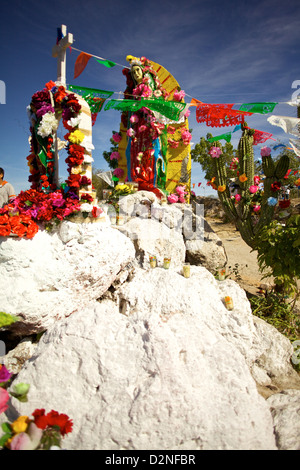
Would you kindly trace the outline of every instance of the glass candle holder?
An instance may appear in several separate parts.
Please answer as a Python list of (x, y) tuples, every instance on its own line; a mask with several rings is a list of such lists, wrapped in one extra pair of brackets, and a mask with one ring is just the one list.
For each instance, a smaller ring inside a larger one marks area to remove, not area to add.
[(164, 269), (169, 269), (170, 265), (171, 259), (170, 257), (165, 257), (164, 259), (164, 263), (163, 265)]
[(183, 266), (183, 275), (185, 278), (189, 278), (190, 276), (190, 263), (184, 263)]
[(220, 281), (225, 280), (226, 276), (226, 268), (222, 267), (223, 268), (218, 268), (218, 278)]
[(150, 265), (151, 268), (155, 268), (157, 265), (157, 261), (156, 256), (153, 255), (149, 257)]
[(228, 310), (233, 310), (234, 306), (233, 305), (233, 301), (231, 297), (229, 296), (225, 296), (224, 301), (225, 301), (225, 305)]
[(124, 223), (124, 216), (122, 215), (117, 215), (116, 218), (116, 224), (119, 225), (123, 225)]

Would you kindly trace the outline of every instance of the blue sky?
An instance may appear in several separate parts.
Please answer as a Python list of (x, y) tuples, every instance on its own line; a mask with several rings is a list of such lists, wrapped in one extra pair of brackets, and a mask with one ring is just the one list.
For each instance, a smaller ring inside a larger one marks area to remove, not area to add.
[[(280, 103), (274, 109), (273, 114), (296, 117), (296, 108), (284, 103), (291, 101), (292, 93), (300, 89), (300, 67), (299, 54), (300, 32), (300, 0), (289, 0), (282, 2), (267, 0), (247, 2), (242, 0), (226, 2), (206, 0), (165, 0), (139, 1), (129, 0), (91, 1), (66, 0), (62, 1), (26, 0), (1, 0), (0, 13), (1, 64), (0, 79), (5, 85), (5, 105), (2, 94), (0, 109), (0, 166), (6, 170), (5, 178), (14, 185), (16, 193), (29, 188), (28, 178), (29, 174), (26, 157), (29, 153), (28, 139), (30, 134), (26, 108), (35, 92), (42, 89), (49, 80), (56, 80), (57, 63), (50, 53), (56, 41), (56, 29), (64, 23), (74, 37), (74, 48), (126, 65), (126, 55), (143, 56), (164, 66), (176, 79), (186, 93), (186, 103), (193, 97), (207, 103), (239, 103), (273, 101)], [(74, 66), (79, 51), (67, 52), (67, 83), (117, 92), (126, 88), (121, 65), (109, 69), (91, 60), (79, 78), (73, 80)], [(119, 130), (120, 112), (113, 110), (102, 110), (93, 129), (94, 165), (100, 169), (108, 169), (101, 153), (109, 148), (112, 130)], [(288, 144), (289, 137), (281, 128), (272, 126), (267, 121), (268, 115), (254, 114), (246, 121), (253, 128), (272, 133), (277, 142)], [(192, 142), (197, 143), (208, 131), (215, 135), (234, 130), (230, 127), (212, 128), (196, 122), (195, 108), (191, 108), (189, 125), (193, 130)], [(199, 164), (192, 164), (192, 179), (197, 194), (208, 195), (211, 190), (206, 185)], [(61, 157), (60, 175), (65, 178), (65, 162)], [(235, 147), (240, 136), (239, 131), (232, 135), (232, 142)], [(266, 144), (272, 147), (276, 143), (270, 139)], [(198, 182), (202, 182), (202, 186), (198, 190)], [(256, 149), (257, 155), (262, 144)]]

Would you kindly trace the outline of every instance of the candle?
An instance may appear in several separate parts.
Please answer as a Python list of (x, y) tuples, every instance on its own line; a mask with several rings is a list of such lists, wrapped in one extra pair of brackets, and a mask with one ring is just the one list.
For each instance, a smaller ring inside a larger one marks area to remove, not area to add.
[(190, 263), (184, 263), (183, 266), (183, 275), (185, 278), (189, 278), (190, 276)]
[(156, 267), (157, 263), (156, 256), (153, 256), (153, 255), (149, 257), (150, 263), (150, 267), (152, 268)]
[(117, 225), (123, 225), (124, 223), (124, 219), (123, 215), (117, 215), (116, 217), (116, 221)]
[(169, 269), (170, 264), (171, 260), (171, 258), (165, 257), (164, 259), (164, 263), (163, 265), (164, 269)]
[(234, 306), (233, 308), (233, 302), (231, 297), (229, 296), (225, 296), (224, 301), (225, 301), (225, 305), (228, 310), (233, 310)]
[(218, 278), (220, 281), (225, 280), (226, 274), (226, 268), (218, 268)]

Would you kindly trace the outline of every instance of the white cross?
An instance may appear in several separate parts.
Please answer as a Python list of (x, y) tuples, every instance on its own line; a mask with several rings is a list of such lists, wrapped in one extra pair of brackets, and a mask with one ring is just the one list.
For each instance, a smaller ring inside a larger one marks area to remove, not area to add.
[[(66, 49), (73, 44), (73, 35), (70, 33), (67, 34), (67, 29), (66, 25), (61, 25), (62, 38), (52, 49), (52, 56), (57, 58), (57, 84), (66, 87)], [(58, 187), (59, 179), (59, 167), (58, 162), (59, 158), (58, 153), (58, 143), (57, 132), (55, 132), (53, 138), (54, 136), (55, 160), (54, 165), (55, 169), (54, 182)]]
[(61, 25), (61, 31), (63, 36), (58, 43), (52, 49), (52, 56), (57, 58), (57, 80), (61, 85), (66, 86), (66, 49), (73, 44), (73, 34), (67, 33), (67, 29), (66, 25)]

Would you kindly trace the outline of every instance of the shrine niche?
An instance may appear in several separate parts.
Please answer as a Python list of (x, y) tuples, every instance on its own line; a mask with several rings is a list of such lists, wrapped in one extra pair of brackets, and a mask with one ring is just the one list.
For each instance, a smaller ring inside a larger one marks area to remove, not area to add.
[(127, 87), (124, 93), (124, 100), (109, 104), (109, 106), (122, 111), (120, 128), (119, 132), (120, 138), (118, 150), (119, 155), (118, 166), (114, 173), (120, 181), (138, 182), (139, 189), (152, 191), (159, 195), (172, 193), (179, 184), (185, 185), (190, 190), (191, 168), (190, 143), (191, 135), (189, 131), (184, 94), (175, 78), (162, 66), (143, 57), (126, 56), (131, 66), (122, 70), (127, 82)]

